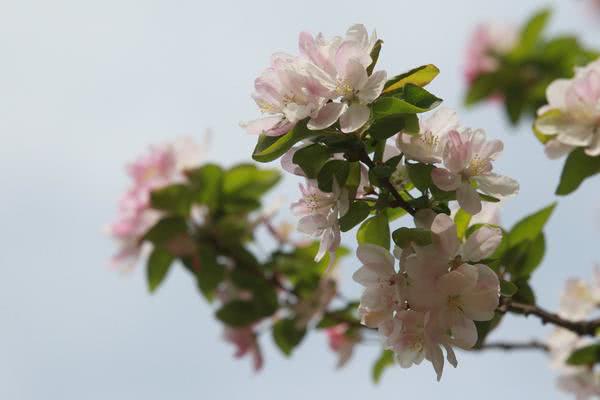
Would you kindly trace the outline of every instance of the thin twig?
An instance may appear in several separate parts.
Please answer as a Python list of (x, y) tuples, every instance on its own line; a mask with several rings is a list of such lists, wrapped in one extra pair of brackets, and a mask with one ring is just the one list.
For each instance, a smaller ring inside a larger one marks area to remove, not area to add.
[(525, 304), (511, 301), (510, 299), (503, 298), (502, 304), (499, 306), (498, 311), (503, 312), (510, 312), (527, 316), (532, 315), (538, 317), (543, 324), (549, 323), (573, 332), (581, 336), (595, 336), (597, 331), (600, 327), (600, 319), (596, 319), (584, 321), (576, 321), (568, 320), (559, 316), (558, 314), (547, 311), (542, 308), (535, 305)]
[(528, 342), (511, 342), (505, 341), (491, 342), (485, 343), (479, 347), (471, 349), (474, 351), (481, 351), (485, 350), (494, 349), (506, 351), (521, 350), (538, 350), (544, 352), (548, 352), (549, 350), (548, 346), (544, 343), (537, 340), (532, 340)]

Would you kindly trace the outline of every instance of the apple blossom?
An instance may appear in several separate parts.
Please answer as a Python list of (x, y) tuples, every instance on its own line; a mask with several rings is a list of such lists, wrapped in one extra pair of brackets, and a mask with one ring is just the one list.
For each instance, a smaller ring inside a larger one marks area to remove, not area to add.
[(351, 357), (355, 346), (361, 339), (360, 332), (355, 332), (350, 330), (348, 324), (342, 323), (326, 329), (325, 332), (328, 338), (328, 342), (330, 349), (338, 354), (337, 368), (341, 368), (347, 364)]
[(378, 327), (383, 323), (392, 319), (395, 311), (404, 309), (406, 283), (404, 274), (395, 270), (395, 259), (385, 248), (371, 244), (361, 244), (357, 250), (357, 257), (363, 264), (352, 276), (353, 280), (365, 287), (359, 307), (359, 313), (362, 324), (374, 328)]
[(249, 354), (252, 358), (254, 371), (259, 371), (263, 365), (263, 357), (256, 336), (252, 327), (251, 326), (241, 327), (230, 327), (226, 326), (223, 335), (224, 339), (232, 344), (236, 347), (236, 351), (233, 356), (236, 358), (241, 358)]
[(577, 147), (583, 147), (587, 156), (600, 156), (600, 60), (597, 60), (582, 68), (576, 68), (574, 79), (559, 79), (553, 82), (547, 87), (546, 94), (548, 104), (538, 109), (538, 117), (534, 127), (542, 134), (550, 137), (545, 146), (546, 154), (551, 158), (557, 158)]
[(577, 372), (560, 376), (557, 381), (558, 388), (567, 393), (570, 393), (574, 395), (576, 400), (581, 400), (596, 399), (600, 397), (600, 374), (598, 371), (588, 370), (581, 370)]
[(493, 173), (493, 162), (503, 150), (503, 143), (498, 140), (487, 141), (483, 130), (464, 129), (460, 131), (451, 131), (448, 135), (448, 140), (445, 146), (443, 158), (445, 168), (437, 168), (432, 171), (433, 183), (442, 190), (447, 191), (455, 190), (458, 203), (464, 210), (473, 215), (481, 212), (481, 200), (476, 188), (486, 194), (496, 197), (512, 196), (518, 192), (519, 186), (517, 182), (511, 178)]
[(291, 208), (295, 215), (301, 217), (298, 223), (298, 230), (316, 239), (320, 239), (320, 247), (314, 260), (320, 261), (328, 251), (330, 254), (330, 266), (334, 260), (335, 250), (339, 247), (340, 241), (340, 230), (338, 222), (338, 218), (348, 210), (348, 194), (346, 189), (340, 188), (334, 178), (333, 189), (333, 193), (326, 193), (319, 190), (317, 183), (312, 180), (308, 180), (306, 185), (300, 184), (300, 190), (302, 194), (302, 198), (295, 203), (293, 203)]
[(396, 138), (396, 145), (405, 155), (407, 159), (418, 161), (425, 163), (438, 163), (442, 161), (443, 153), (447, 139), (447, 134), (451, 131), (459, 128), (459, 121), (456, 112), (446, 108), (440, 108), (427, 118), (420, 122), (420, 132), (415, 135), (400, 132)]
[(468, 82), (475, 80), (479, 75), (495, 71), (498, 67), (499, 63), (497, 57), (505, 55), (513, 49), (518, 42), (519, 32), (517, 27), (509, 24), (497, 23), (486, 23), (477, 26), (471, 37), (467, 48), (466, 55), (465, 76)]
[(308, 298), (301, 299), (293, 308), (296, 314), (297, 322), (297, 327), (302, 328), (309, 324), (309, 322), (315, 318), (321, 317), (323, 313), (337, 294), (337, 279), (333, 276), (329, 276), (321, 279), (316, 290), (313, 291)]
[(297, 57), (281, 53), (273, 54), (270, 67), (265, 70), (260, 77), (255, 80), (255, 90), (252, 96), (260, 109), (266, 116), (262, 118), (242, 124), (250, 134), (259, 134), (263, 133), (269, 136), (279, 136), (284, 134), (294, 127), (297, 122), (307, 117), (316, 115), (326, 101), (325, 97), (329, 91), (307, 72), (307, 62)]
[(150, 195), (153, 190), (184, 180), (183, 171), (188, 168), (198, 165), (201, 152), (200, 147), (189, 138), (181, 138), (173, 142), (150, 147), (148, 152), (132, 163), (127, 166), (127, 172), (132, 181), (132, 187), (124, 194), (119, 203), (118, 219), (108, 227), (108, 234), (121, 243), (121, 249), (113, 258), (113, 265), (133, 265), (137, 259), (142, 249), (141, 239), (148, 229), (157, 222), (162, 213), (150, 208)]

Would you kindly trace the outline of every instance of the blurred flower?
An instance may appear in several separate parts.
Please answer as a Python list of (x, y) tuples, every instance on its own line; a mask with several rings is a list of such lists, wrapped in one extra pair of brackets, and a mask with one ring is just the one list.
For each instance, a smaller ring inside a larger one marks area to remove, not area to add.
[(263, 365), (263, 357), (256, 336), (252, 327), (251, 326), (241, 327), (230, 327), (226, 326), (224, 332), (224, 339), (236, 347), (236, 351), (233, 356), (236, 358), (241, 358), (247, 355), (251, 355), (253, 362), (253, 367), (255, 371), (259, 371)]
[(325, 331), (328, 337), (328, 341), (330, 349), (338, 354), (338, 359), (337, 368), (342, 368), (348, 362), (352, 355), (355, 346), (361, 339), (360, 332), (355, 332), (350, 330), (348, 325), (344, 323), (328, 328)]
[(552, 138), (546, 142), (545, 148), (547, 156), (551, 158), (557, 158), (569, 152), (577, 147), (583, 147), (587, 156), (600, 156), (600, 58), (582, 68), (576, 68), (574, 79), (559, 79), (551, 83), (546, 90), (548, 104), (538, 109), (538, 118), (535, 123), (535, 128), (541, 133)]
[(469, 83), (475, 80), (479, 75), (495, 71), (499, 65), (497, 57), (505, 55), (513, 49), (518, 42), (519, 34), (518, 28), (510, 24), (496, 23), (486, 23), (477, 26), (469, 41), (466, 53), (465, 77)]
[(148, 152), (127, 166), (127, 172), (132, 181), (132, 185), (120, 199), (117, 220), (108, 226), (108, 234), (117, 240), (120, 245), (120, 250), (113, 258), (113, 265), (119, 265), (132, 266), (136, 261), (142, 249), (141, 239), (148, 229), (157, 222), (162, 213), (150, 208), (150, 195), (152, 191), (184, 179), (183, 171), (200, 163), (201, 148), (189, 138), (181, 138), (174, 142), (150, 147)]

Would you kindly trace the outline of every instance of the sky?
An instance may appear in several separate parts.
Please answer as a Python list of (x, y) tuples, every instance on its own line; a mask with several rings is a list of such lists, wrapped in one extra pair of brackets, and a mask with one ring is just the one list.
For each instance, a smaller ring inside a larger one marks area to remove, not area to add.
[[(435, 63), (443, 72), (429, 87), (450, 107), (459, 109), (464, 125), (484, 128), (490, 136), (505, 140), (505, 152), (496, 169), (521, 181), (521, 193), (507, 204), (501, 217), (507, 225), (555, 200), (553, 193), (563, 162), (547, 160), (525, 121), (517, 128), (510, 127), (494, 103), (466, 110), (461, 106), (464, 84), (461, 73), (465, 43), (475, 24), (488, 20), (521, 22), (533, 11), (548, 4), (556, 7), (550, 31), (577, 33), (590, 45), (599, 48), (600, 21), (587, 14), (581, 1), (404, 1), (385, 2), (305, 0), (301, 2), (263, 1), (65, 1), (2, 0), (0, 16), (0, 138), (0, 226), (0, 324), (0, 398), (21, 400), (154, 399), (280, 399), (328, 398), (357, 399), (372, 396), (479, 399), (532, 398), (569, 399), (555, 390), (555, 374), (544, 355), (536, 353), (459, 353), (459, 368), (448, 368), (439, 384), (429, 363), (407, 370), (396, 368), (387, 370), (380, 385), (372, 385), (369, 371), (380, 350), (376, 344), (360, 346), (348, 367), (338, 372), (323, 333), (311, 333), (288, 361), (275, 349), (269, 336), (261, 338), (267, 364), (260, 374), (253, 373), (248, 360), (233, 360), (233, 349), (221, 339), (221, 326), (212, 318), (212, 310), (196, 292), (192, 279), (180, 267), (172, 270), (163, 286), (152, 296), (147, 292), (143, 267), (126, 274), (110, 269), (108, 261), (116, 246), (102, 231), (116, 213), (116, 201), (128, 183), (122, 166), (152, 144), (188, 134), (200, 140), (208, 128), (214, 133), (205, 159), (229, 165), (249, 159), (255, 140), (238, 127), (240, 121), (256, 118), (257, 110), (249, 96), (253, 81), (274, 51), (295, 51), (299, 31), (339, 34), (358, 21), (377, 31), (385, 42), (379, 65), (393, 75), (423, 64)], [(574, 194), (561, 200), (547, 228), (548, 253), (532, 280), (540, 305), (555, 308), (565, 279), (570, 276), (590, 277), (594, 263), (600, 261), (596, 245), (600, 237), (600, 183), (590, 180)], [(492, 339), (544, 338), (550, 331), (535, 320), (509, 316)], [(358, 267), (351, 259), (341, 266), (345, 292), (357, 296), (360, 288), (347, 277)], [(291, 201), (297, 197), (296, 179), (288, 178), (277, 191)]]

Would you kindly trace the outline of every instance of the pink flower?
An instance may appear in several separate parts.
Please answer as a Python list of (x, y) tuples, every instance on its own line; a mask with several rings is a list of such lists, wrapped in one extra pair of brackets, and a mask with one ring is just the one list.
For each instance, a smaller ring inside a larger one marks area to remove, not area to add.
[(470, 38), (466, 53), (465, 77), (469, 83), (476, 79), (480, 74), (494, 72), (498, 67), (497, 57), (504, 55), (514, 48), (518, 40), (518, 31), (516, 27), (508, 24), (492, 23), (478, 25)]
[(503, 197), (513, 195), (518, 192), (519, 186), (517, 182), (511, 178), (493, 173), (493, 167), (492, 163), (501, 153), (503, 149), (503, 143), (498, 140), (487, 141), (484, 130), (465, 129), (460, 132), (454, 130), (449, 133), (443, 156), (445, 168), (437, 168), (432, 171), (432, 180), (437, 187), (445, 191), (456, 191), (457, 200), (460, 206), (473, 216), (481, 211), (481, 200), (476, 188), (489, 195), (497, 197)]
[(354, 347), (360, 340), (360, 335), (358, 332), (352, 333), (349, 332), (349, 326), (344, 323), (326, 329), (325, 332), (328, 337), (328, 341), (330, 349), (338, 354), (338, 359), (337, 368), (341, 368), (348, 362), (352, 355)]
[(247, 355), (251, 355), (253, 362), (253, 367), (255, 371), (259, 371), (263, 365), (263, 357), (256, 336), (252, 327), (248, 326), (246, 327), (240, 327), (236, 328), (230, 327), (225, 327), (224, 335), (224, 339), (235, 346), (236, 350), (234, 354), (234, 358), (241, 358)]
[(161, 213), (150, 208), (150, 195), (152, 191), (184, 179), (182, 171), (199, 163), (200, 149), (191, 139), (183, 138), (171, 143), (150, 147), (148, 152), (125, 168), (132, 181), (132, 185), (119, 201), (119, 209), (116, 221), (109, 225), (107, 233), (120, 243), (120, 250), (113, 258), (113, 265), (134, 265), (142, 249), (141, 239), (148, 229), (160, 219)]

